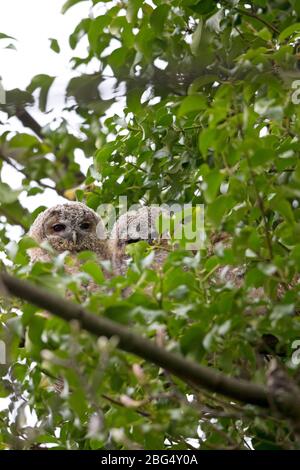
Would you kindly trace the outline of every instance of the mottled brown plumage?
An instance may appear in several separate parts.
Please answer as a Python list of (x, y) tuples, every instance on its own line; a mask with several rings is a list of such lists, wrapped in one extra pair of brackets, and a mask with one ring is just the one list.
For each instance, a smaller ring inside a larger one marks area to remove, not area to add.
[(158, 231), (159, 215), (168, 216), (167, 212), (159, 207), (148, 207), (144, 206), (136, 210), (129, 211), (119, 217), (112, 230), (110, 237), (110, 250), (115, 270), (124, 273), (126, 269), (127, 261), (129, 257), (126, 253), (126, 248), (129, 244), (143, 240), (147, 241), (150, 244), (157, 244), (154, 257), (153, 268), (155, 268), (162, 265), (167, 256), (168, 252), (167, 248), (169, 236), (165, 231), (162, 237)]
[[(61, 253), (67, 251), (74, 257), (74, 263), (70, 266), (66, 266), (66, 271), (70, 274), (76, 274), (79, 270), (79, 263), (76, 256), (80, 251), (88, 250), (96, 253), (99, 260), (110, 258), (108, 242), (107, 243), (105, 229), (101, 218), (94, 211), (83, 204), (78, 202), (68, 202), (68, 203), (57, 205), (46, 210), (38, 215), (29, 232), (29, 236), (40, 244), (47, 242), (54, 249), (56, 253)], [(42, 247), (37, 247), (29, 250), (30, 257), (32, 262), (39, 261), (51, 261), (51, 253)]]
[[(244, 287), (245, 283), (245, 276), (247, 268), (246, 264), (236, 265), (238, 266), (228, 265), (218, 267), (211, 277), (211, 281), (214, 285), (221, 286), (227, 286), (230, 288), (239, 289)], [(217, 254), (227, 248), (230, 248), (232, 243), (232, 236), (225, 232), (218, 232), (220, 233), (213, 234), (210, 240), (210, 245), (208, 250), (208, 254), (211, 255)], [(263, 287), (249, 287), (246, 296), (247, 301), (253, 305), (256, 301), (258, 303), (260, 302), (265, 303), (269, 301), (269, 297)], [(286, 292), (294, 287), (298, 281), (298, 275), (296, 275), (291, 283), (286, 284), (278, 283), (277, 288), (277, 296), (278, 300), (282, 299)], [(266, 305), (259, 305), (255, 308), (250, 309), (252, 312), (258, 314), (266, 314)]]

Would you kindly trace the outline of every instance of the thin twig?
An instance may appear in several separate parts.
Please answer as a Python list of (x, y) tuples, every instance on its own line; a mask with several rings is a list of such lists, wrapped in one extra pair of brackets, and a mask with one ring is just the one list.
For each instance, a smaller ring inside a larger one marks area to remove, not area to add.
[(255, 19), (260, 22), (266, 26), (275, 33), (279, 34), (280, 32), (274, 25), (263, 18), (259, 16), (255, 13), (245, 10), (235, 7), (234, 6), (234, 10), (242, 15), (250, 17)]
[(270, 234), (268, 220), (266, 214), (263, 200), (261, 196), (258, 188), (256, 184), (255, 175), (251, 166), (249, 156), (246, 152), (246, 157), (250, 174), (251, 178), (253, 184), (257, 199), (257, 202), (262, 215), (263, 221), (266, 240), (267, 245), (269, 253), (270, 260), (274, 259), (273, 258), (273, 252)]

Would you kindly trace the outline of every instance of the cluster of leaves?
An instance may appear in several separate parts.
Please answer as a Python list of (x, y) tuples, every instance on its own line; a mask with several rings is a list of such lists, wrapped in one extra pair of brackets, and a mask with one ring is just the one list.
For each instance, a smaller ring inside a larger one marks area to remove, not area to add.
[[(133, 259), (126, 276), (114, 276), (107, 280), (91, 254), (81, 253), (82, 273), (71, 279), (62, 269), (69, 257), (59, 256), (51, 263), (30, 265), (26, 249), (32, 245), (25, 238), (17, 244), (9, 243), (9, 226), (19, 224), (26, 230), (36, 215), (27, 213), (19, 201), (19, 192), (0, 182), (1, 244), (16, 275), (59, 292), (70, 289), (76, 301), (84, 303), (89, 310), (131, 327), (162, 345), (233, 376), (264, 384), (266, 375), (265, 354), (276, 354), (294, 378), (298, 378), (297, 363), (291, 361), (294, 341), (300, 338), (299, 307), (299, 287), (295, 280), (300, 267), (299, 183), (300, 179), (299, 106), (296, 99), (294, 82), (298, 75), (298, 40), (300, 29), (300, 9), (297, 0), (253, 0), (249, 1), (171, 0), (104, 2), (93, 0), (90, 14), (101, 5), (102, 13), (83, 18), (69, 38), (73, 50), (85, 36), (89, 44), (86, 58), (73, 57), (72, 63), (79, 76), (69, 82), (66, 93), (66, 110), (78, 114), (81, 136), (72, 135), (66, 118), (54, 128), (39, 126), (30, 115), (34, 91), (40, 89), (38, 105), (45, 112), (48, 92), (55, 78), (44, 75), (35, 76), (27, 90), (8, 90), (6, 105), (0, 108), (9, 116), (16, 116), (31, 132), (6, 132), (1, 135), (0, 160), (14, 167), (24, 175), (22, 191), (38, 198), (50, 181), (59, 195), (82, 201), (94, 209), (104, 203), (119, 204), (119, 196), (127, 196), (129, 205), (136, 203), (182, 203), (205, 204), (205, 224), (208, 240), (222, 232), (230, 234), (232, 242), (211, 254), (209, 247), (197, 253), (180, 249), (171, 252), (161, 270), (152, 270), (149, 245), (140, 242), (130, 248)], [(96, 340), (78, 329), (78, 325), (40, 315), (34, 307), (1, 299), (1, 337), (7, 345), (7, 364), (1, 366), (0, 396), (8, 397), (9, 409), (0, 412), (0, 447), (26, 448), (37, 444), (72, 449), (134, 448), (157, 449), (215, 448), (238, 449), (283, 449), (299, 448), (299, 443), (287, 419), (192, 388), (149, 363), (118, 350), (115, 341)], [(213, 273), (221, 267), (246, 265), (242, 286), (212, 282)], [(95, 156), (85, 178), (75, 160), (75, 149), (82, 149), (86, 157)], [(81, 286), (88, 275), (100, 285), (99, 292), (87, 296)], [(109, 98), (100, 96), (99, 86), (107, 80), (107, 76), (114, 77), (114, 91)], [(109, 106), (124, 103), (124, 118), (104, 114)], [(96, 59), (100, 70), (92, 75), (78, 72)], [(53, 388), (59, 376), (64, 380), (64, 391), (58, 395)], [(264, 296), (249, 296), (249, 291), (263, 286)], [(64, 14), (71, 7), (83, 0), (69, 0), (64, 7)], [(50, 46), (59, 54), (60, 48), (55, 39)], [(121, 293), (129, 289), (130, 295), (125, 299)]]

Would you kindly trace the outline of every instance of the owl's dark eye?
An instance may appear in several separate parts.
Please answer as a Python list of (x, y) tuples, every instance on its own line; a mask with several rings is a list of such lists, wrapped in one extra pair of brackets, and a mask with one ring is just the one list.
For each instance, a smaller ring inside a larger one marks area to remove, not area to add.
[(63, 224), (54, 224), (56, 225), (52, 225), (54, 226), (52, 227), (55, 232), (60, 232), (64, 230), (65, 230), (66, 226)]
[(81, 224), (80, 227), (81, 229), (86, 230), (90, 228), (90, 223), (86, 222), (85, 222)]

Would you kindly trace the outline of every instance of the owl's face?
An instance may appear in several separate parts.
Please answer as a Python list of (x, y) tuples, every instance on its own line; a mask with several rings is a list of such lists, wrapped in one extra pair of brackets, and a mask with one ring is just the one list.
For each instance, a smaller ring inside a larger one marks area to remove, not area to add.
[(44, 229), (45, 239), (49, 241), (57, 250), (60, 246), (62, 250), (77, 251), (81, 251), (85, 249), (89, 249), (90, 241), (96, 235), (97, 221), (93, 214), (89, 213), (84, 213), (80, 216), (75, 217), (71, 215), (65, 210), (63, 213), (59, 214), (54, 213), (44, 224)]
[(99, 239), (103, 234), (104, 227), (101, 220), (96, 213), (87, 207), (80, 203), (66, 203), (47, 210), (38, 216), (31, 232), (31, 236), (39, 242), (48, 241), (53, 248), (59, 252), (65, 251), (76, 252), (87, 250), (94, 250)]

